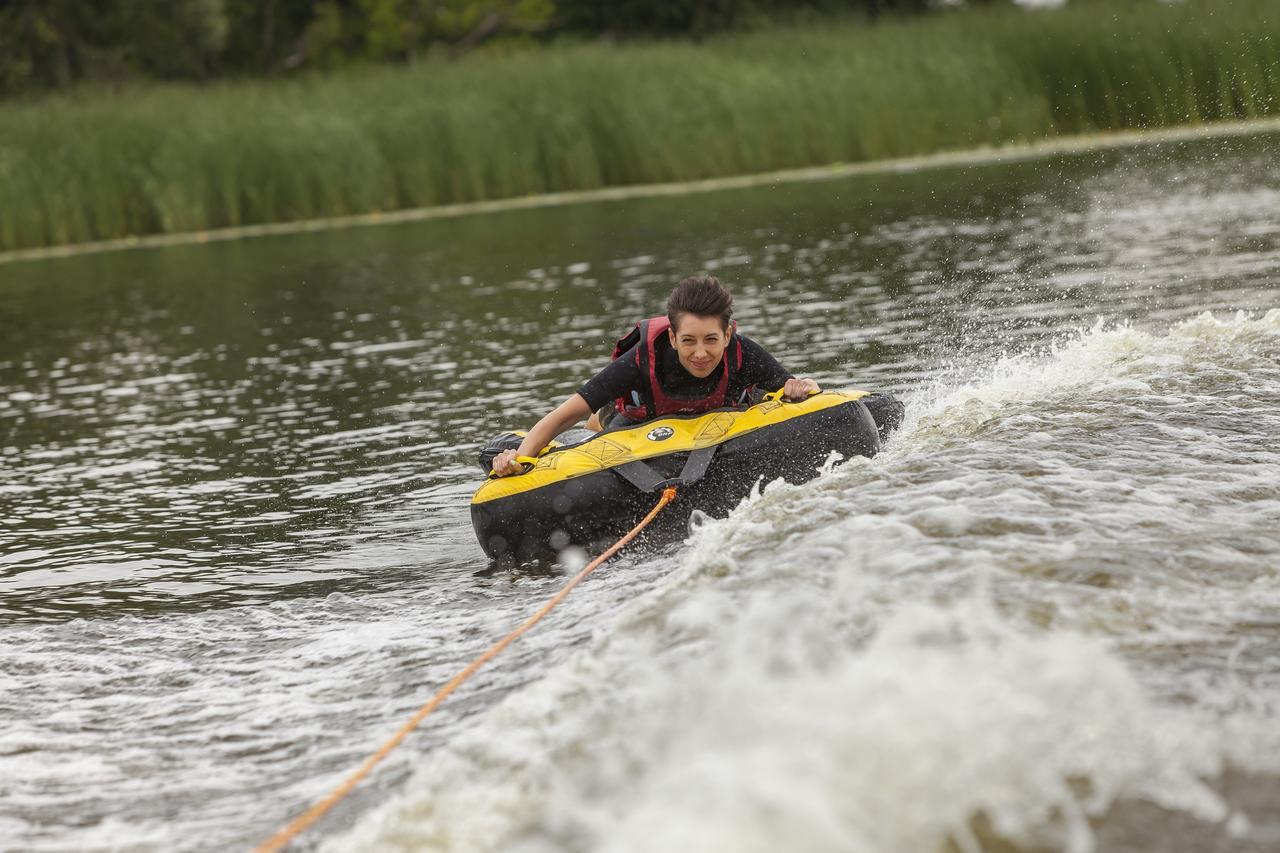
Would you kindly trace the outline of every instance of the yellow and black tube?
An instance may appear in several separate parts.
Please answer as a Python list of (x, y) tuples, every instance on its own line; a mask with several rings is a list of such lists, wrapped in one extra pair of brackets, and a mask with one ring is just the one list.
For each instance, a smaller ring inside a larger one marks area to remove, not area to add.
[(471, 504), (472, 523), (487, 556), (525, 561), (552, 556), (570, 544), (590, 551), (628, 530), (654, 500), (653, 491), (672, 482), (681, 486), (678, 512), (665, 512), (666, 526), (683, 530), (690, 512), (696, 508), (713, 515), (724, 514), (744, 498), (756, 481), (782, 478), (795, 484), (813, 478), (833, 451), (845, 458), (875, 455), (881, 438), (900, 423), (903, 406), (888, 395), (851, 390), (822, 392), (797, 403), (768, 400), (746, 409), (721, 409), (697, 415), (671, 416), (588, 436), (584, 441), (550, 447), (524, 475), (490, 478), (476, 491)]

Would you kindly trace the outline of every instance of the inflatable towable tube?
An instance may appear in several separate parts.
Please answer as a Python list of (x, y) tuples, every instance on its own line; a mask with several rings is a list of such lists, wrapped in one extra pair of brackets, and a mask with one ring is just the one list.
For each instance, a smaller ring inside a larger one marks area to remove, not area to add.
[[(754, 483), (782, 478), (794, 484), (812, 479), (834, 451), (846, 459), (877, 454), (881, 440), (900, 424), (904, 406), (890, 395), (846, 390), (821, 392), (795, 404), (772, 399), (744, 409), (720, 409), (696, 415), (670, 416), (599, 433), (571, 430), (541, 454), (536, 465), (522, 475), (489, 478), (472, 497), (472, 523), (483, 551), (491, 558), (521, 562), (550, 557), (571, 545), (593, 552), (622, 536), (654, 505), (663, 486), (679, 485), (679, 498), (660, 519), (667, 530), (685, 530), (693, 509), (722, 516), (748, 495)], [(520, 435), (511, 432), (494, 438), (480, 453), (484, 470), (499, 451), (519, 445)]]

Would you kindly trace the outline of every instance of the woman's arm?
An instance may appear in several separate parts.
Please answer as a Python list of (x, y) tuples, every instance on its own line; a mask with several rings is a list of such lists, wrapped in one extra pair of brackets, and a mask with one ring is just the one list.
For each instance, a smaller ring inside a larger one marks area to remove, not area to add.
[(822, 390), (814, 380), (807, 378), (796, 378), (759, 344), (739, 334), (739, 344), (743, 349), (743, 366), (740, 375), (744, 383), (756, 385), (763, 390), (770, 391), (782, 389), (784, 398), (793, 401), (799, 401), (807, 398), (810, 394)]
[(588, 403), (580, 394), (575, 394), (540, 420), (527, 434), (517, 450), (506, 450), (496, 456), (492, 464), (493, 472), (499, 476), (505, 476), (523, 473), (523, 465), (515, 460), (517, 456), (535, 457), (559, 433), (580, 421), (591, 413)]

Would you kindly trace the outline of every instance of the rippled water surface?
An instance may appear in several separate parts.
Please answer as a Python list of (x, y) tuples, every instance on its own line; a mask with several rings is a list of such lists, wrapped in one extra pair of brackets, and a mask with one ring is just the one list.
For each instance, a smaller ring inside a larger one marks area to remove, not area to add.
[(471, 657), (539, 606), (564, 580), (558, 570), (492, 571), (473, 538), (466, 504), (479, 479), (472, 448), (494, 431), (528, 425), (605, 362), (613, 338), (658, 307), (676, 279), (712, 269), (736, 290), (740, 325), (794, 370), (829, 385), (898, 390), (910, 405), (908, 423), (877, 460), (853, 462), (802, 487), (775, 486), (676, 546), (621, 557), (456, 696), (301, 844), (302, 848), (477, 851), (1069, 850), (1262, 851), (1280, 848), (1280, 151), (1276, 136), (982, 167), (484, 216), (444, 222), (0, 266), (0, 850), (211, 850), (252, 846), (332, 787)]

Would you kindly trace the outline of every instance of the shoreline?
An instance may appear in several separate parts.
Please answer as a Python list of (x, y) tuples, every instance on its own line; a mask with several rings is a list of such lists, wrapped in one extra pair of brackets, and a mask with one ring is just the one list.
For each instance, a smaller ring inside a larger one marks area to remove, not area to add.
[(941, 152), (924, 155), (796, 168), (760, 173), (668, 183), (639, 184), (377, 212), (196, 231), (128, 237), (0, 252), (0, 265), (77, 257), (84, 255), (142, 249), (195, 245), (262, 237), (281, 236), (440, 219), (586, 203), (696, 194), (757, 187), (773, 184), (813, 182), (867, 175), (916, 172), (948, 167), (993, 165), (1067, 155), (1186, 141), (1280, 133), (1280, 118), (1264, 118), (1142, 130), (1105, 131), (1056, 137), (1033, 142)]

